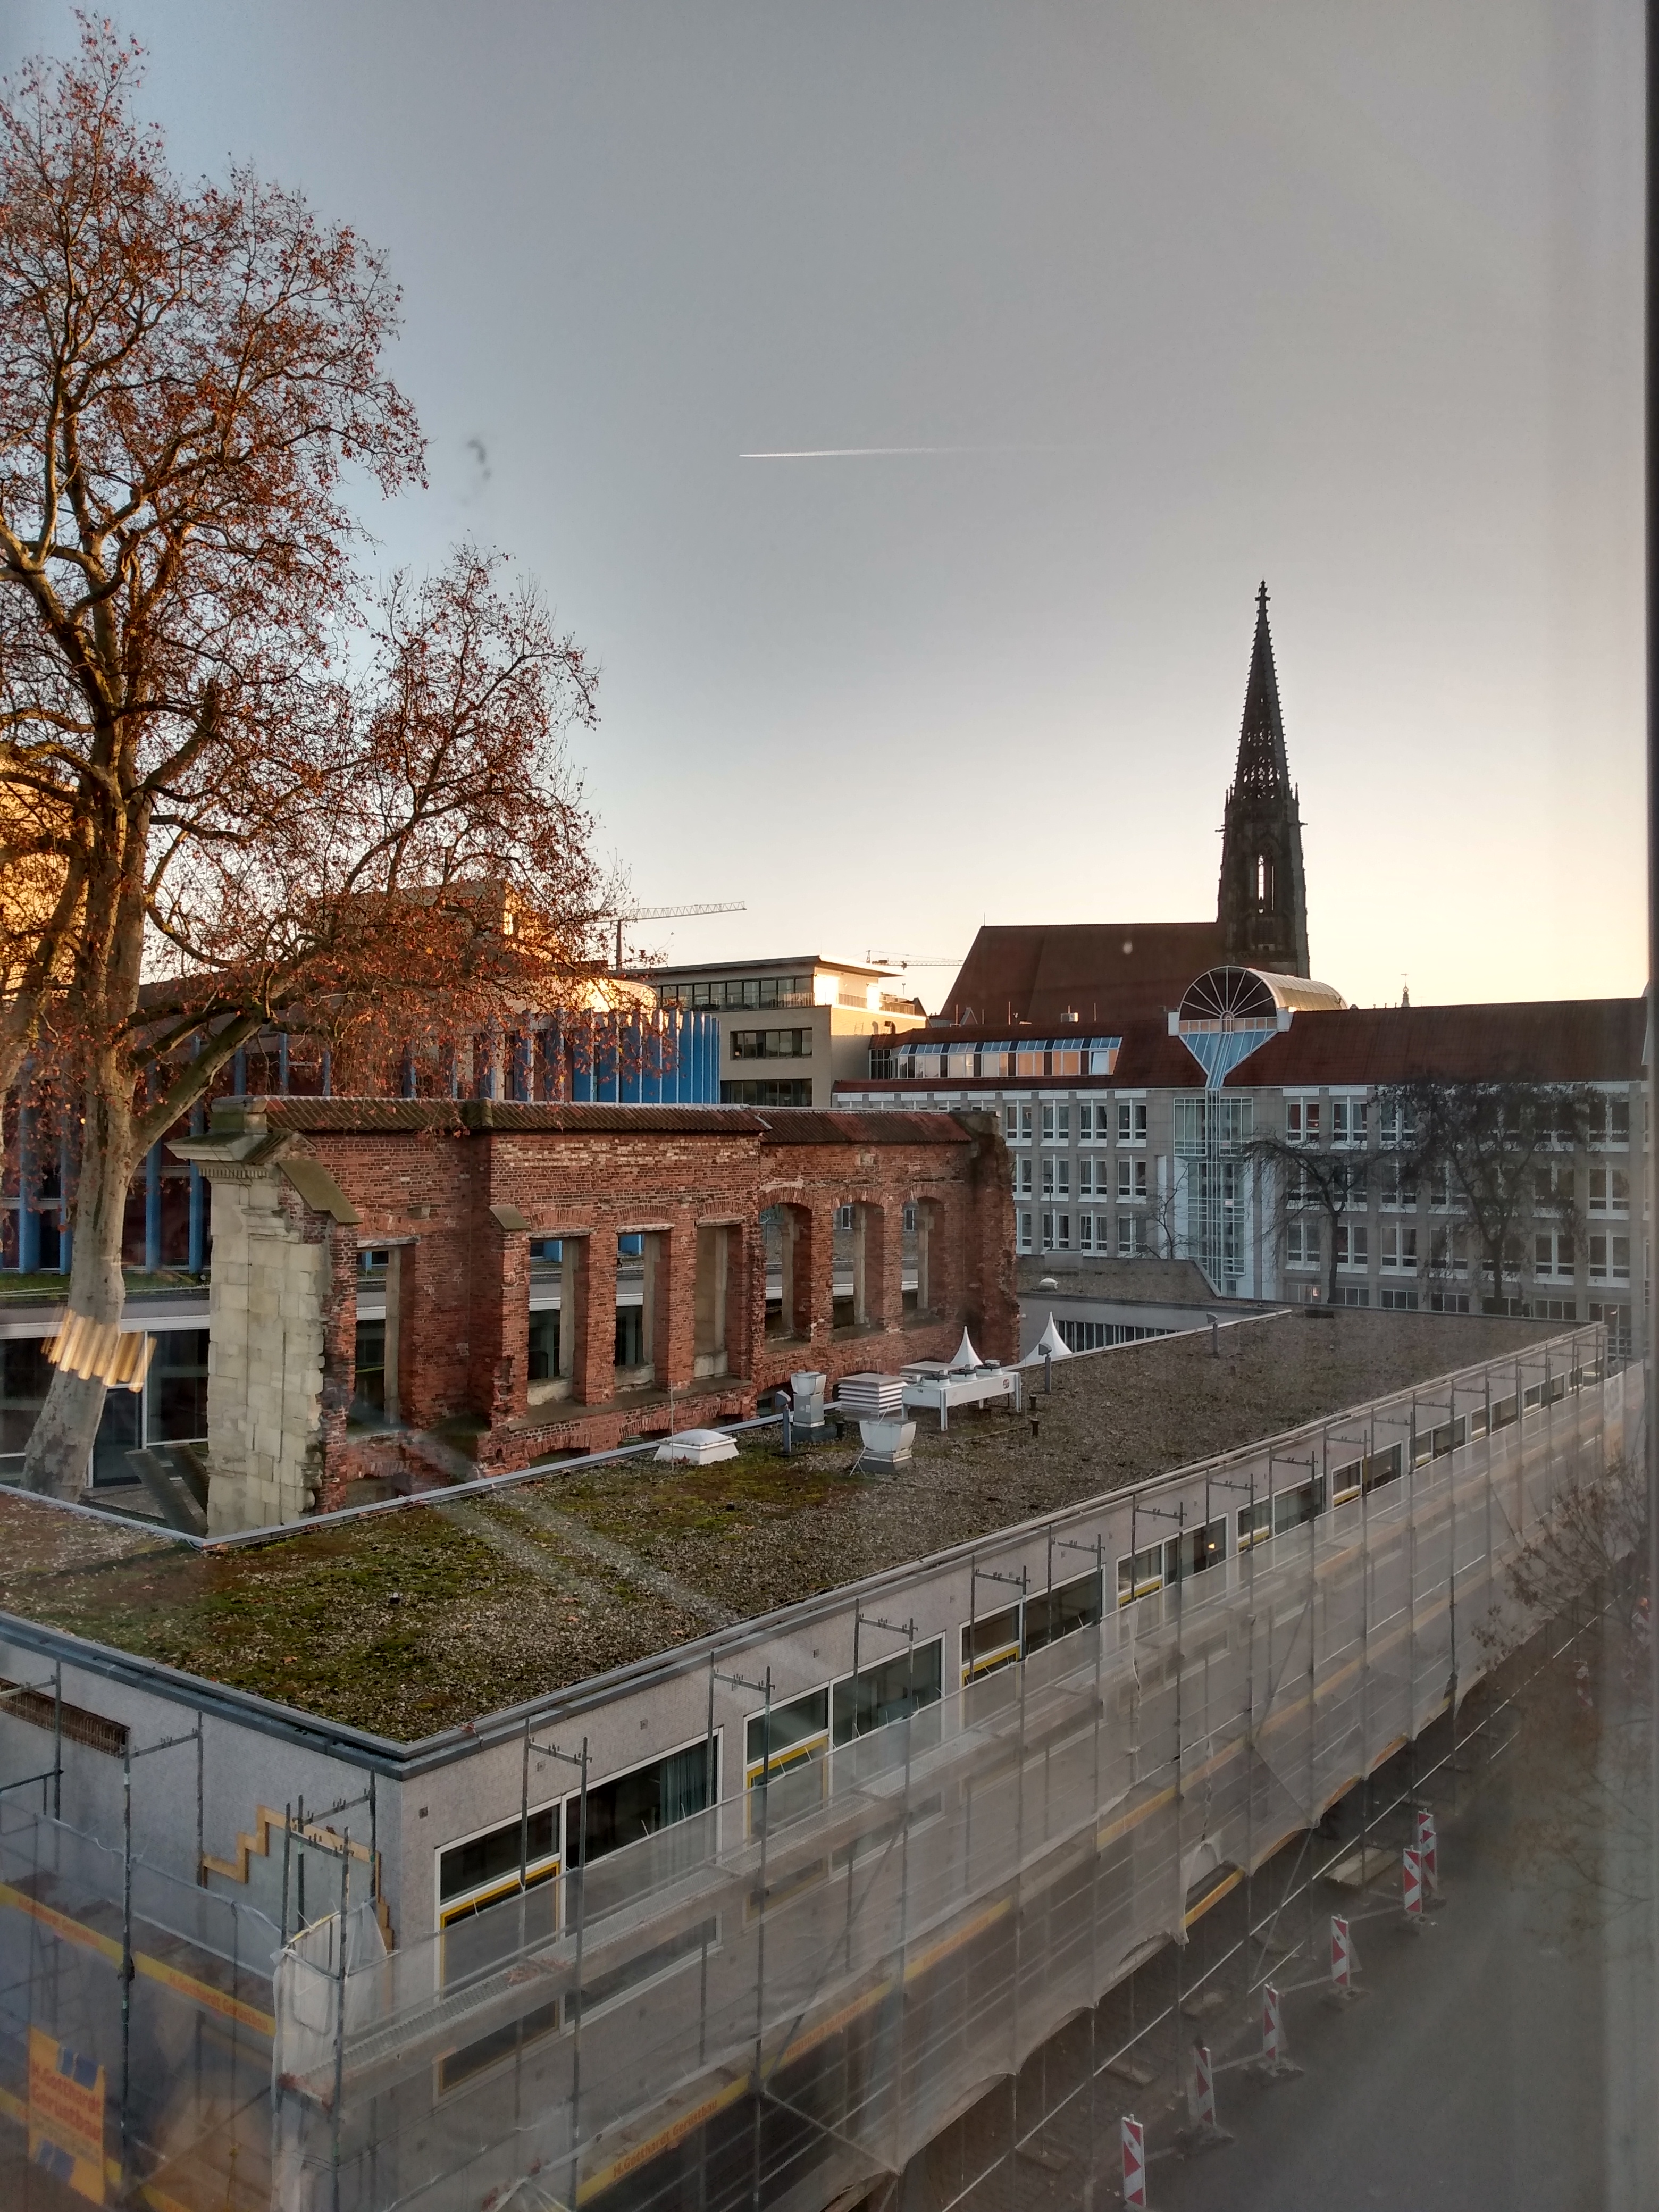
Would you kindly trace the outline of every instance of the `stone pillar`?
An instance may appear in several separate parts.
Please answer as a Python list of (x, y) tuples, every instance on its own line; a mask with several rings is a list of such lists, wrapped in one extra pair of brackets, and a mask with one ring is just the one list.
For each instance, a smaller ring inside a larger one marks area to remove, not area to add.
[(607, 1404), (615, 1396), (615, 1359), (617, 1246), (615, 1233), (603, 1230), (578, 1239), (578, 1316), (573, 1373), (573, 1397), (583, 1404)]
[(214, 1245), (210, 1302), (210, 1340), (208, 1398), (209, 1534), (218, 1534), (296, 1520), (313, 1504), (322, 1485), (327, 1446), (343, 1431), (354, 1381), (356, 1231), (307, 1207), (276, 1164), (202, 1161), (210, 1189)]
[(501, 1227), (487, 1211), (477, 1218), (473, 1242), (475, 1261), (469, 1331), (471, 1347), (469, 1391), (474, 1410), (491, 1429), (523, 1414), (527, 1406), (529, 1238), (526, 1231)]
[(658, 1388), (684, 1391), (692, 1382), (695, 1370), (695, 1285), (697, 1232), (690, 1216), (680, 1216), (672, 1228), (658, 1237), (656, 1362)]

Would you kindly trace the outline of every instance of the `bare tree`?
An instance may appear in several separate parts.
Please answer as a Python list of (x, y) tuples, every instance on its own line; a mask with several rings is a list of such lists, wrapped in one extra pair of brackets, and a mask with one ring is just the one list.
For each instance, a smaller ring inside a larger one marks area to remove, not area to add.
[[(563, 751), (563, 732), (593, 716), (592, 673), (528, 590), (505, 589), (497, 562), (469, 548), (431, 585), (396, 580), (374, 605), (355, 571), (348, 471), (389, 493), (421, 479), (422, 446), (411, 409), (380, 368), (398, 305), (381, 258), (345, 228), (321, 224), (299, 198), (237, 169), (223, 186), (181, 187), (131, 109), (137, 50), (90, 26), (73, 61), (31, 63), (0, 100), (0, 822), (9, 870), (30, 892), (0, 904), (0, 1087), (54, 1085), (79, 1146), (69, 1312), (105, 1326), (121, 1314), (123, 1217), (136, 1164), (264, 1025), (321, 1027), (371, 1053), (397, 1036), (556, 1000), (586, 957), (598, 895), (580, 788)], [(37, 1488), (78, 1489), (102, 1407), (103, 1382), (58, 1370), (27, 1451), (27, 1477)]]
[(1278, 1214), (1277, 1232), (1283, 1240), (1293, 1218), (1317, 1218), (1324, 1226), (1326, 1249), (1326, 1297), (1328, 1304), (1336, 1303), (1340, 1226), (1352, 1225), (1352, 1209), (1364, 1209), (1367, 1202), (1369, 1158), (1364, 1151), (1315, 1143), (1300, 1144), (1269, 1133), (1252, 1137), (1242, 1149), (1241, 1158), (1249, 1163), (1257, 1180), (1266, 1184), (1270, 1206)]
[(1533, 1286), (1535, 1256), (1527, 1239), (1540, 1227), (1564, 1232), (1570, 1252), (1579, 1249), (1584, 1224), (1577, 1190), (1577, 1161), (1588, 1145), (1600, 1098), (1589, 1086), (1511, 1079), (1470, 1084), (1419, 1079), (1378, 1091), (1378, 1121), (1401, 1133), (1395, 1157), (1420, 1179), (1438, 1179), (1456, 1211), (1468, 1221), (1481, 1250), (1476, 1273), (1491, 1285), (1489, 1310), (1503, 1310), (1504, 1268), (1518, 1275), (1526, 1297)]

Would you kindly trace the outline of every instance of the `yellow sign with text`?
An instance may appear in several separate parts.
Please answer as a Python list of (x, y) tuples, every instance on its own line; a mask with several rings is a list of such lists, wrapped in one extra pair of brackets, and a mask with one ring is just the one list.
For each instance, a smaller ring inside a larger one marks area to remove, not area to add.
[(28, 2152), (30, 2161), (46, 2168), (60, 2182), (96, 2204), (105, 2203), (104, 2129), (106, 2085), (104, 2069), (33, 2027), (29, 2031)]

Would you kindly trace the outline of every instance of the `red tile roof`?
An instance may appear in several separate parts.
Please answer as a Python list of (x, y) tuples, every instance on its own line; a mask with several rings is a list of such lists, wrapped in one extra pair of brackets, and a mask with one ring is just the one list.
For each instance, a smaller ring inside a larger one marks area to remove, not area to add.
[(1224, 958), (1219, 923), (1202, 922), (1034, 925), (981, 927), (940, 1009), (944, 1018), (994, 1034), (1004, 1024), (1062, 1028), (1074, 1018), (1088, 1031), (1115, 1031), (1129, 1022), (1154, 1018), (1179, 1004), (1185, 988), (1196, 976)]
[(1302, 1012), (1227, 1077), (1228, 1088), (1388, 1084), (1424, 1078), (1450, 1081), (1626, 1082), (1640, 1079), (1646, 1021), (1645, 1000), (1637, 998), (1446, 1006), (1414, 1006)]

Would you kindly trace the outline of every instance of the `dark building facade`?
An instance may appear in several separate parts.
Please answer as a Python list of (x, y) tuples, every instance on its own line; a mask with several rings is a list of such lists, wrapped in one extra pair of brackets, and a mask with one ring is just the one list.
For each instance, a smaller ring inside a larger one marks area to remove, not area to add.
[(1310, 976), (1306, 895), (1297, 793), (1290, 778), (1267, 613), (1266, 581), (1257, 593), (1257, 619), (1235, 777), (1225, 802), (1218, 919), (1226, 963)]

